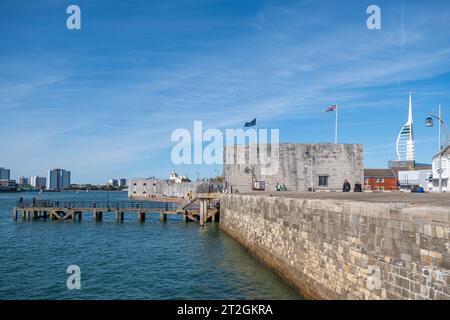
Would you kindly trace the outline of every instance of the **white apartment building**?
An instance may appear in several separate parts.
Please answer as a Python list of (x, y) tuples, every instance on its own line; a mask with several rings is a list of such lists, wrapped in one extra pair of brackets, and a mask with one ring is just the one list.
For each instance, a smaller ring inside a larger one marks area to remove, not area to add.
[(433, 177), (433, 192), (439, 192), (439, 169), (441, 169), (442, 187), (443, 192), (447, 192), (450, 168), (450, 146), (448, 146), (442, 151), (441, 168), (439, 162), (439, 154), (434, 155), (432, 163)]

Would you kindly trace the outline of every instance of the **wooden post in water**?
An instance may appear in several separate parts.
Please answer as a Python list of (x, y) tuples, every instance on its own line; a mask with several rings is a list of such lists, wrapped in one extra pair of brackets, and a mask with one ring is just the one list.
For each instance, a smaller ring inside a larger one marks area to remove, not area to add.
[(124, 221), (124, 212), (120, 212), (120, 221)]
[(102, 211), (98, 211), (95, 209), (94, 208), (93, 215), (94, 221), (97, 222), (102, 221), (103, 213)]
[(145, 222), (145, 212), (138, 212), (138, 222)]
[(13, 215), (14, 222), (15, 221), (17, 221), (17, 217), (18, 213), (17, 208), (14, 208)]
[(164, 214), (162, 210), (160, 213), (160, 222), (164, 222), (167, 221), (167, 215), (165, 212)]
[(79, 211), (78, 214), (78, 221), (81, 221), (82, 219), (82, 211)]
[(200, 209), (199, 207), (200, 213), (200, 219), (199, 221), (201, 226), (203, 226), (205, 222), (207, 213), (207, 203), (206, 199), (200, 199)]

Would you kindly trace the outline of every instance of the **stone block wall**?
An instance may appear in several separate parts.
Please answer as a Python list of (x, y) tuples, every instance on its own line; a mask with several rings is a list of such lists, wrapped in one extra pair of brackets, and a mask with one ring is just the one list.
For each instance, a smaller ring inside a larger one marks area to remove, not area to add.
[(449, 233), (450, 207), (428, 206), (409, 207), (405, 205), (397, 205), (356, 201), (304, 199), (245, 195), (225, 195), (221, 201), (221, 213), (220, 228), (239, 242), (264, 263), (299, 290), (306, 298), (325, 299), (450, 299), (450, 248)]
[(188, 192), (192, 191), (193, 193), (208, 192), (210, 185), (212, 193), (213, 192), (221, 191), (222, 187), (221, 185), (206, 183), (208, 182), (187, 182), (175, 183), (167, 180), (151, 179), (129, 179), (128, 196), (130, 198), (145, 199), (153, 196), (176, 197), (187, 197)]
[[(364, 165), (363, 146), (359, 144), (284, 144), (279, 144), (279, 151), (278, 155), (279, 169), (275, 175), (266, 175), (262, 173), (260, 161), (253, 165), (248, 161), (244, 164), (239, 164), (238, 157), (242, 154), (248, 160), (250, 147), (242, 145), (224, 146), (224, 173), (228, 192), (238, 193), (244, 193), (252, 190), (252, 180), (265, 181), (266, 191), (275, 191), (277, 183), (286, 185), (288, 191), (301, 192), (310, 189), (330, 191), (342, 190), (344, 179), (348, 179), (353, 186), (357, 182), (364, 184)], [(319, 176), (328, 176), (328, 186), (319, 186)], [(269, 158), (272, 162), (276, 160), (274, 155)], [(245, 172), (247, 167), (253, 171), (254, 177), (250, 171)]]

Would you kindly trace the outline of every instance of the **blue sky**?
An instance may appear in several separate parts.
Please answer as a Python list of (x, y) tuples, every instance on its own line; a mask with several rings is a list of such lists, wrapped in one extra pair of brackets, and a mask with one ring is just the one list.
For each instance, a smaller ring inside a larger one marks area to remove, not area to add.
[[(443, 105), (444, 119), (450, 122), (450, 1), (311, 1), (72, 1), (43, 0), (39, 1), (4, 0), (0, 2), (0, 120), (2, 131), (0, 142), (0, 166), (10, 167), (13, 177), (44, 174), (49, 168), (60, 167), (72, 170), (72, 181), (103, 183), (111, 177), (166, 177), (172, 168), (191, 177), (214, 175), (221, 166), (174, 166), (170, 159), (170, 133), (177, 128), (193, 129), (193, 120), (203, 120), (204, 127), (237, 128), (256, 117), (261, 128), (280, 128), (280, 141), (300, 143), (332, 142), (334, 138), (334, 116), (321, 110), (336, 102), (341, 107), (340, 142), (365, 144), (365, 167), (386, 167), (387, 161), (395, 158), (395, 141), (399, 130), (407, 119), (408, 93), (412, 90), (416, 141), (416, 159), (420, 162), (430, 162), (431, 155), (437, 151), (437, 129), (424, 128), (424, 119), (429, 112), (436, 112), (439, 102)], [(82, 13), (82, 30), (69, 31), (66, 27), (66, 7), (71, 4), (80, 5)], [(371, 4), (380, 5), (382, 12), (382, 30), (368, 30), (366, 8)]]

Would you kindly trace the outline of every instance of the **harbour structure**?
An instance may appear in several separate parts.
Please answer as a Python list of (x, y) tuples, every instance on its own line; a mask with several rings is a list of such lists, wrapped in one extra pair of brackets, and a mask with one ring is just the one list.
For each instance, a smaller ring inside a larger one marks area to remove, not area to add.
[(448, 249), (450, 220), (450, 194), (427, 193), (419, 195), (412, 193), (345, 193), (341, 192), (301, 193), (282, 192), (278, 193), (252, 193), (241, 194), (224, 194), (221, 201), (220, 229), (244, 246), (250, 253), (296, 288), (305, 299), (390, 300), (450, 300), (450, 287), (449, 276), (450, 270)]
[(191, 198), (180, 203), (156, 202), (130, 201), (72, 201), (50, 200), (19, 200), (16, 207), (13, 210), (13, 216), (14, 220), (18, 220), (19, 214), (23, 220), (49, 219), (62, 221), (69, 220), (73, 221), (77, 220), (81, 222), (83, 214), (92, 214), (93, 221), (98, 222), (103, 220), (103, 214), (114, 214), (117, 221), (123, 221), (125, 214), (136, 214), (138, 222), (145, 222), (146, 214), (155, 213), (160, 213), (160, 221), (167, 221), (167, 214), (181, 215), (184, 222), (194, 221), (203, 226), (207, 221), (216, 222), (219, 220), (220, 210), (219, 200), (222, 194), (212, 193), (198, 194)]
[[(281, 143), (276, 146), (271, 144), (265, 145), (260, 144), (256, 146), (239, 144), (224, 146), (224, 174), (227, 193), (242, 193), (254, 191), (279, 191), (281, 186), (281, 190), (293, 192), (316, 191), (341, 191), (344, 180), (348, 180), (352, 186), (356, 183), (363, 184), (364, 174), (364, 164), (363, 145), (359, 144), (297, 144)], [(252, 147), (258, 154), (254, 158), (254, 163), (240, 161), (239, 159), (252, 159)], [(261, 155), (264, 150), (270, 150), (270, 155), (265, 160)], [(267, 170), (267, 163), (273, 164), (278, 170)], [(273, 152), (274, 148), (278, 148), (278, 152)]]
[(0, 192), (17, 192), (18, 187), (16, 181), (14, 180), (0, 179)]
[(178, 202), (177, 198), (189, 198), (188, 194), (194, 195), (198, 193), (214, 193), (222, 191), (222, 183), (215, 183), (198, 181), (194, 182), (180, 182), (178, 183), (172, 180), (166, 180), (150, 178), (138, 178), (128, 180), (128, 197), (135, 199), (157, 200), (161, 198), (175, 198)]
[(398, 161), (408, 161), (415, 162), (415, 150), (414, 133), (413, 126), (412, 103), (412, 95), (410, 91), (409, 98), (408, 119), (401, 129), (397, 137), (396, 150)]

